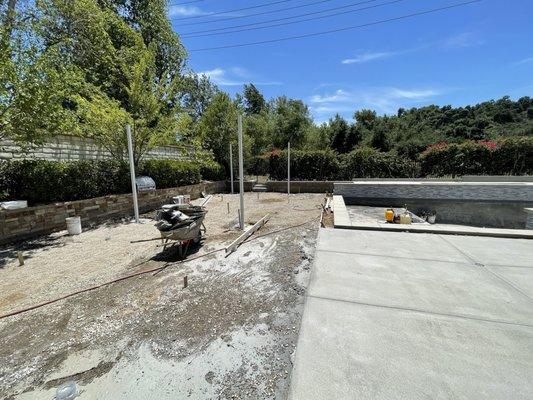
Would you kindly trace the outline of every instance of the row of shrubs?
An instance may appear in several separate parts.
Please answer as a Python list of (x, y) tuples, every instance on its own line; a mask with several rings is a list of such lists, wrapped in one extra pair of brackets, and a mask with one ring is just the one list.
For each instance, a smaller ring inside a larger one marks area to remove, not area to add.
[[(291, 151), (291, 179), (306, 180), (350, 180), (356, 178), (371, 178), (415, 177), (419, 175), (419, 165), (415, 162), (391, 153), (383, 153), (370, 148), (360, 148), (349, 153), (340, 155), (330, 151)], [(278, 180), (287, 179), (287, 152), (281, 152), (269, 156), (269, 174), (271, 179)]]
[[(21, 199), (28, 200), (30, 204), (38, 204), (62, 201), (72, 201), (114, 194), (127, 193), (131, 191), (131, 184), (128, 165), (124, 162), (109, 160), (99, 160), (68, 162), (63, 162), (40, 160), (0, 161), (0, 200), (8, 200)], [(156, 183), (158, 189), (168, 188), (199, 183), (202, 179), (211, 180), (223, 180), (225, 176), (224, 170), (217, 162), (210, 161), (199, 163), (187, 161), (163, 160), (148, 160), (140, 163), (137, 169), (137, 176), (146, 175), (152, 177)]]
[[(374, 149), (362, 147), (347, 154), (338, 154), (332, 151), (291, 151), (291, 178), (303, 180), (350, 180), (356, 178), (393, 178), (434, 177), (468, 175), (520, 175), (533, 174), (533, 137), (511, 137), (493, 141), (468, 141), (460, 144), (440, 142), (427, 148), (414, 160), (394, 152), (380, 152)], [(253, 158), (248, 167), (248, 173), (255, 175), (269, 175), (271, 179), (282, 180), (287, 178), (287, 152), (277, 151), (266, 156)]]
[(422, 174), (426, 176), (487, 175), (526, 175), (533, 174), (533, 137), (511, 137), (494, 141), (468, 141), (460, 144), (440, 142), (427, 148), (419, 157)]

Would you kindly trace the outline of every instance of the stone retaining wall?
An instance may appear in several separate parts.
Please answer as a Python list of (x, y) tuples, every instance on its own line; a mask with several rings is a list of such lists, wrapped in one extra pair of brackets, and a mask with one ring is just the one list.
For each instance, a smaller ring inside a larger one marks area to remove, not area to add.
[[(132, 194), (126, 194), (122, 195), (113, 195), (77, 201), (51, 204), (16, 210), (6, 210), (0, 211), (0, 243), (4, 243), (39, 236), (66, 229), (65, 217), (80, 216), (82, 221), (82, 227), (113, 218), (133, 215)], [(193, 200), (201, 196), (201, 192), (212, 193), (225, 192), (225, 181), (218, 181), (167, 189), (161, 189), (151, 192), (140, 193), (138, 199), (141, 212), (147, 212), (153, 210), (166, 203), (170, 202), (172, 197), (181, 194), (189, 194)]]
[[(333, 192), (334, 186), (334, 181), (291, 181), (291, 193), (318, 193)], [(274, 192), (287, 193), (287, 181), (269, 181), (265, 184), (269, 192)]]

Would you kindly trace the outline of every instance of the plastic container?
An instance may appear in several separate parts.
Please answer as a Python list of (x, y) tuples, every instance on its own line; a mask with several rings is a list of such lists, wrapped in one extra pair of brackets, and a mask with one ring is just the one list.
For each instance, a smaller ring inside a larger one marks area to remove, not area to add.
[(394, 210), (391, 208), (390, 208), (385, 211), (385, 216), (386, 222), (391, 223), (395, 222), (394, 221)]
[(173, 200), (174, 204), (179, 204), (181, 205), (190, 203), (190, 195), (180, 195), (173, 197)]
[(58, 387), (55, 395), (54, 400), (74, 400), (79, 394), (79, 392), (76, 384), (74, 381), (70, 381), (63, 384)]
[(82, 233), (81, 219), (78, 215), (78, 217), (72, 217), (66, 218), (67, 232), (68, 230), (69, 235), (78, 235)]
[(412, 222), (412, 218), (410, 214), (406, 213), (400, 215), (400, 224), (411, 224)]

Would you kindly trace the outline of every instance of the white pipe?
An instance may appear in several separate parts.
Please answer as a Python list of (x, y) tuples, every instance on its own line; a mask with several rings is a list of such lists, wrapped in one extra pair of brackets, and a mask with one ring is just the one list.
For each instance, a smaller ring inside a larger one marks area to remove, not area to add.
[(229, 146), (230, 158), (230, 174), (231, 184), (230, 182), (231, 188), (231, 194), (234, 194), (234, 184), (233, 167), (233, 163), (232, 150), (232, 146), (231, 142)]
[(290, 194), (290, 150), (291, 152), (290, 142), (288, 142), (288, 151), (287, 156), (288, 154), (287, 165), (288, 174), (287, 187), (287, 192), (289, 196)]
[(134, 158), (132, 141), (131, 128), (127, 123), (126, 128), (128, 147), (129, 158), (130, 168), (130, 174), (131, 178), (132, 192), (134, 211), (135, 219), (136, 223), (139, 223), (139, 212), (137, 194), (136, 182), (135, 175)]
[(238, 114), (238, 136), (239, 158), (239, 178), (240, 200), (240, 229), (243, 230), (244, 228), (244, 218), (245, 214), (244, 207), (244, 185), (243, 162), (243, 144), (242, 119), (242, 115)]

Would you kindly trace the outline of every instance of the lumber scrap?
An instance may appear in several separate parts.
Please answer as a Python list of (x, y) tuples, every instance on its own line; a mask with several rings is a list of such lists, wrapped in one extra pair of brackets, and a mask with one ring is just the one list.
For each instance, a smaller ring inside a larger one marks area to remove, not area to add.
[(267, 214), (256, 223), (250, 228), (242, 234), (225, 249), (226, 257), (232, 253), (247, 239), (254, 233), (267, 223), (270, 218), (270, 214)]
[(208, 195), (202, 202), (200, 205), (202, 207), (206, 206), (211, 200), (213, 197), (212, 195)]

